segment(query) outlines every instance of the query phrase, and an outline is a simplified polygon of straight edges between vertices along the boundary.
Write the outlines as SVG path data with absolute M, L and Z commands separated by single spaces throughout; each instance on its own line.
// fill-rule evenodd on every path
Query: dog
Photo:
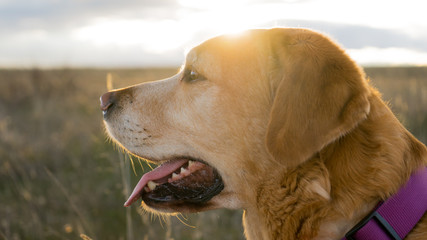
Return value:
M 378 210 L 380 205 L 397 194 L 417 175 L 422 174 L 427 165 L 427 148 L 402 126 L 381 98 L 380 94 L 370 83 L 362 69 L 333 41 L 325 35 L 308 29 L 290 28 L 248 30 L 239 36 L 219 36 L 206 41 L 192 49 L 187 55 L 181 70 L 170 78 L 111 91 L 101 96 L 101 107 L 107 131 L 111 138 L 130 153 L 160 166 L 142 177 L 124 206 L 129 206 L 141 198 L 144 209 L 166 214 L 197 212 L 220 208 L 244 209 L 243 221 L 246 239 L 348 239 L 360 233 L 349 233 L 360 221 Z M 402 238 L 411 239 L 427 239 L 427 216 L 423 210 L 418 211 L 418 219 Z M 421 177 L 421 189 L 415 192 L 426 192 L 426 178 Z M 386 235 L 399 230 L 383 227 Z M 427 202 L 416 197 L 415 202 Z

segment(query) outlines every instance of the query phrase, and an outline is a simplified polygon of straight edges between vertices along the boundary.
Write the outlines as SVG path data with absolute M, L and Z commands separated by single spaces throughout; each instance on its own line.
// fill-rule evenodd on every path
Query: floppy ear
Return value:
M 266 138 L 267 149 L 276 160 L 284 162 L 287 167 L 295 167 L 315 154 L 327 145 L 353 129 L 368 116 L 370 105 L 368 100 L 369 92 L 367 82 L 361 69 L 335 44 L 323 35 L 305 29 L 273 29 L 271 37 L 277 60 L 276 64 L 280 75 L 273 84 L 275 92 Z

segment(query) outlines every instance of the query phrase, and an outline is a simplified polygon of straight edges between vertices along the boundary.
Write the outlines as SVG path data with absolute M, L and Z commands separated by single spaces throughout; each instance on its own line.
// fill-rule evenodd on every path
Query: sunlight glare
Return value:
M 427 54 L 425 53 L 414 50 L 401 48 L 382 48 L 368 47 L 360 49 L 349 49 L 348 54 L 358 62 L 368 65 L 379 65 L 383 64 L 402 65 L 412 65 L 425 66 L 427 62 Z
M 114 47 L 118 49 L 134 49 L 153 54 L 161 54 L 180 51 L 185 52 L 204 41 L 215 36 L 224 34 L 233 35 L 238 35 L 247 29 L 271 27 L 300 27 L 296 25 L 287 26 L 287 20 L 291 23 L 296 21 L 307 22 L 319 22 L 320 26 L 330 23 L 337 23 L 341 25 L 357 23 L 361 26 L 372 28 L 381 28 L 390 31 L 401 31 L 415 38 L 423 37 L 418 29 L 425 25 L 416 17 L 408 17 L 407 21 L 403 21 L 399 18 L 395 18 L 392 14 L 395 10 L 383 13 L 383 18 L 374 20 L 369 17 L 360 18 L 360 12 L 364 12 L 368 16 L 374 16 L 375 9 L 380 9 L 386 0 L 380 0 L 376 2 L 370 2 L 370 8 L 365 9 L 366 4 L 361 4 L 370 0 L 361 0 L 357 2 L 347 3 L 337 0 L 329 0 L 329 3 L 336 7 L 322 11 L 317 10 L 324 8 L 324 2 L 320 0 L 301 1 L 297 0 L 284 0 L 280 2 L 273 2 L 262 4 L 258 1 L 250 0 L 238 0 L 234 1 L 224 0 L 209 1 L 193 0 L 177 0 L 182 8 L 176 10 L 176 15 L 163 20 L 143 19 L 100 18 L 93 20 L 91 24 L 77 29 L 73 33 L 73 37 L 82 43 L 90 43 L 97 48 Z M 415 52 L 406 52 L 402 50 L 388 49 L 380 54 L 389 54 L 394 53 L 399 55 L 396 61 L 406 59 L 418 62 L 426 61 L 425 56 L 421 56 Z M 352 52 L 360 62 L 370 61 L 368 56 L 376 56 L 380 50 L 374 49 L 359 49 Z M 392 4 L 388 7 L 396 9 L 403 6 L 400 4 Z M 337 11 L 334 9 L 346 9 L 348 8 L 354 9 L 350 11 Z M 381 61 L 380 58 L 371 61 Z M 409 21 L 413 24 L 407 26 Z
M 207 10 L 211 10 L 228 9 L 246 5 L 250 1 L 246 0 L 232 0 L 234 1 L 226 0 L 205 1 L 201 0 L 178 0 L 178 2 L 181 6 L 186 7 L 200 9 Z
M 92 42 L 94 45 L 99 46 L 114 45 L 120 47 L 142 47 L 145 51 L 153 53 L 160 53 L 171 50 L 180 48 L 192 35 L 179 22 L 171 20 L 156 21 L 136 20 L 112 19 L 97 19 L 94 24 L 75 30 L 73 36 L 79 40 Z

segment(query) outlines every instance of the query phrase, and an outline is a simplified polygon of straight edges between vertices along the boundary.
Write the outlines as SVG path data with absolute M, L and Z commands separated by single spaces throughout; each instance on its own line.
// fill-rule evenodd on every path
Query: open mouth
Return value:
M 223 181 L 217 171 L 209 165 L 197 160 L 191 160 L 187 158 L 180 158 L 165 163 L 151 171 L 143 175 L 133 191 L 131 195 L 124 205 L 125 207 L 129 206 L 140 198 L 144 201 L 146 205 L 156 208 L 164 208 L 177 209 L 183 206 L 197 208 L 205 204 L 213 197 L 221 192 L 224 187 Z

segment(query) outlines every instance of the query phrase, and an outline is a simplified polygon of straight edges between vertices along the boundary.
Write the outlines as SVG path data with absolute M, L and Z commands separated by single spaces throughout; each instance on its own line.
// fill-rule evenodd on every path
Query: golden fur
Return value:
M 144 206 L 162 212 L 190 212 L 221 208 L 244 209 L 245 236 L 249 239 L 339 239 L 361 219 L 371 211 L 378 201 L 386 199 L 397 191 L 417 169 L 427 165 L 427 148 L 412 136 L 398 121 L 366 78 L 364 72 L 345 53 L 340 47 L 324 35 L 305 29 L 270 29 L 249 31 L 238 37 L 223 36 L 209 40 L 190 51 L 182 71 L 175 76 L 162 81 L 142 84 L 116 92 L 121 111 L 106 120 L 107 129 L 112 137 L 132 153 L 155 162 L 161 162 L 176 156 L 191 156 L 202 159 L 218 170 L 225 184 L 224 190 L 201 209 L 181 208 L 177 209 Z M 427 219 L 426 215 L 406 239 L 424 239 L 427 234 Z M 202 75 L 204 80 L 185 81 L 185 73 L 188 69 Z

